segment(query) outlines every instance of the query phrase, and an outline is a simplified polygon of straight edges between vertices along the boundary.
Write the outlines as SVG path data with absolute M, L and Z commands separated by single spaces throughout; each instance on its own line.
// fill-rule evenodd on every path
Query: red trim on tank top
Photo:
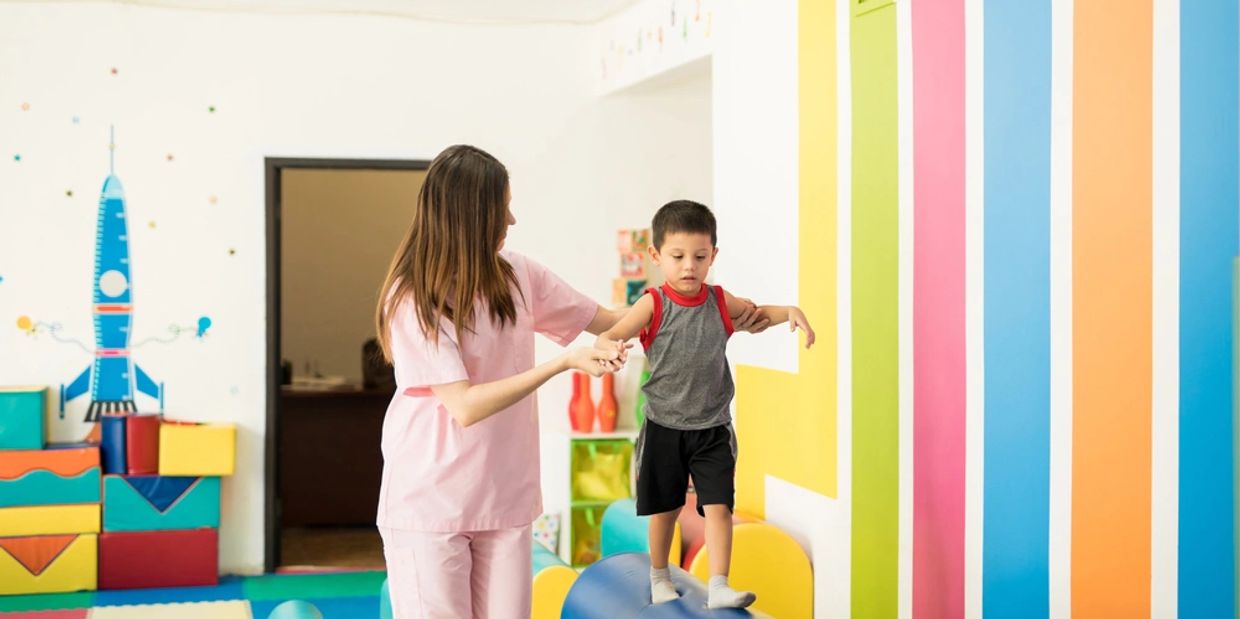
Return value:
M 653 313 L 650 325 L 642 329 L 639 335 L 640 340 L 644 350 L 648 350 L 652 344 L 660 326 L 663 312 L 662 299 L 656 288 L 647 288 L 646 293 L 651 295 L 654 305 Z
M 668 296 L 670 299 L 678 305 L 686 307 L 694 307 L 702 305 L 707 299 L 709 292 L 709 286 L 703 285 L 698 293 L 693 296 L 686 296 L 678 292 L 668 283 L 664 283 L 661 288 Z
M 716 296 L 717 304 L 727 336 L 729 337 L 735 332 L 734 327 L 728 311 L 724 291 L 721 286 L 712 286 L 711 288 Z

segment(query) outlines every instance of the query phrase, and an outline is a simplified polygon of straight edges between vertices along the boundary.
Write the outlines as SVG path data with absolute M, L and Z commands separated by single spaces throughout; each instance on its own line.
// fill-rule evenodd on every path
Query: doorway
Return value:
M 429 162 L 419 160 L 265 159 L 267 227 L 267 421 L 265 475 L 265 568 L 268 572 L 304 569 L 383 567 L 381 544 L 374 523 L 382 465 L 380 438 L 383 417 L 394 390 L 389 368 L 376 360 L 373 351 L 373 311 L 388 264 L 407 227 Z

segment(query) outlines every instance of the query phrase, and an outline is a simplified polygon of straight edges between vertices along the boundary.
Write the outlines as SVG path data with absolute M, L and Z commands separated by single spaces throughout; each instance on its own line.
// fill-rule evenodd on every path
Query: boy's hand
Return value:
M 799 327 L 806 335 L 806 349 L 810 348 L 813 344 L 815 340 L 815 334 L 806 317 L 802 311 L 796 307 L 790 307 L 788 310 L 788 322 L 790 326 L 790 331 L 795 332 Z
M 595 343 L 595 347 L 602 350 L 613 351 L 617 352 L 617 358 L 607 362 L 613 371 L 617 370 L 622 367 L 627 363 L 628 350 L 633 347 L 633 344 L 611 339 L 605 333 L 598 336 Z
M 741 314 L 732 320 L 734 331 L 743 331 L 756 334 L 764 331 L 771 325 L 771 318 L 764 310 L 756 306 L 751 299 L 737 297 L 736 299 L 744 303 L 744 308 Z

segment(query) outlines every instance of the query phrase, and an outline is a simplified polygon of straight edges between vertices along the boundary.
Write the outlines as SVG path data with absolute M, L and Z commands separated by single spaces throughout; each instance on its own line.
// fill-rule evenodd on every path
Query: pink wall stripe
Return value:
M 917 618 L 955 618 L 964 616 L 965 409 L 965 219 L 964 0 L 920 0 L 912 5 L 914 213 L 913 322 L 914 391 L 913 584 L 913 616 Z

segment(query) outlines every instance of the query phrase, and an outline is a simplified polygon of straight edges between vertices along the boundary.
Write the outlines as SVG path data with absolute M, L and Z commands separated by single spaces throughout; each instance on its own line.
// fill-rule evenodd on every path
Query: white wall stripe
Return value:
M 1071 538 L 1073 391 L 1072 306 L 1072 204 L 1073 0 L 1054 0 L 1052 5 L 1051 150 L 1051 261 L 1050 284 L 1051 374 L 1049 536 L 1049 608 L 1051 617 L 1071 617 Z
M 1153 99 L 1153 180 L 1152 383 L 1151 616 L 1162 618 L 1177 617 L 1178 583 L 1179 375 L 1180 165 L 1180 0 L 1154 0 L 1152 93 Z
M 984 0 L 965 0 L 965 165 L 966 279 L 965 300 L 966 322 L 966 451 L 964 568 L 965 616 L 970 619 L 980 619 L 982 615 L 982 558 L 984 499 L 984 274 Z
M 852 398 L 851 259 L 851 134 L 851 4 L 843 0 L 836 1 L 837 78 L 837 302 L 837 430 L 839 525 L 830 531 L 829 551 L 838 552 L 836 556 L 828 555 L 830 573 L 825 575 L 826 586 L 815 590 L 826 592 L 827 599 L 815 598 L 815 619 L 848 619 L 851 615 L 851 595 L 852 433 Z
M 898 618 L 907 619 L 912 616 L 913 498 L 913 265 L 914 224 L 913 207 L 913 145 L 912 18 L 910 2 L 897 2 L 896 7 L 898 98 L 898 158 L 899 176 L 898 199 L 899 255 L 898 259 L 899 391 L 899 543 L 898 569 Z

